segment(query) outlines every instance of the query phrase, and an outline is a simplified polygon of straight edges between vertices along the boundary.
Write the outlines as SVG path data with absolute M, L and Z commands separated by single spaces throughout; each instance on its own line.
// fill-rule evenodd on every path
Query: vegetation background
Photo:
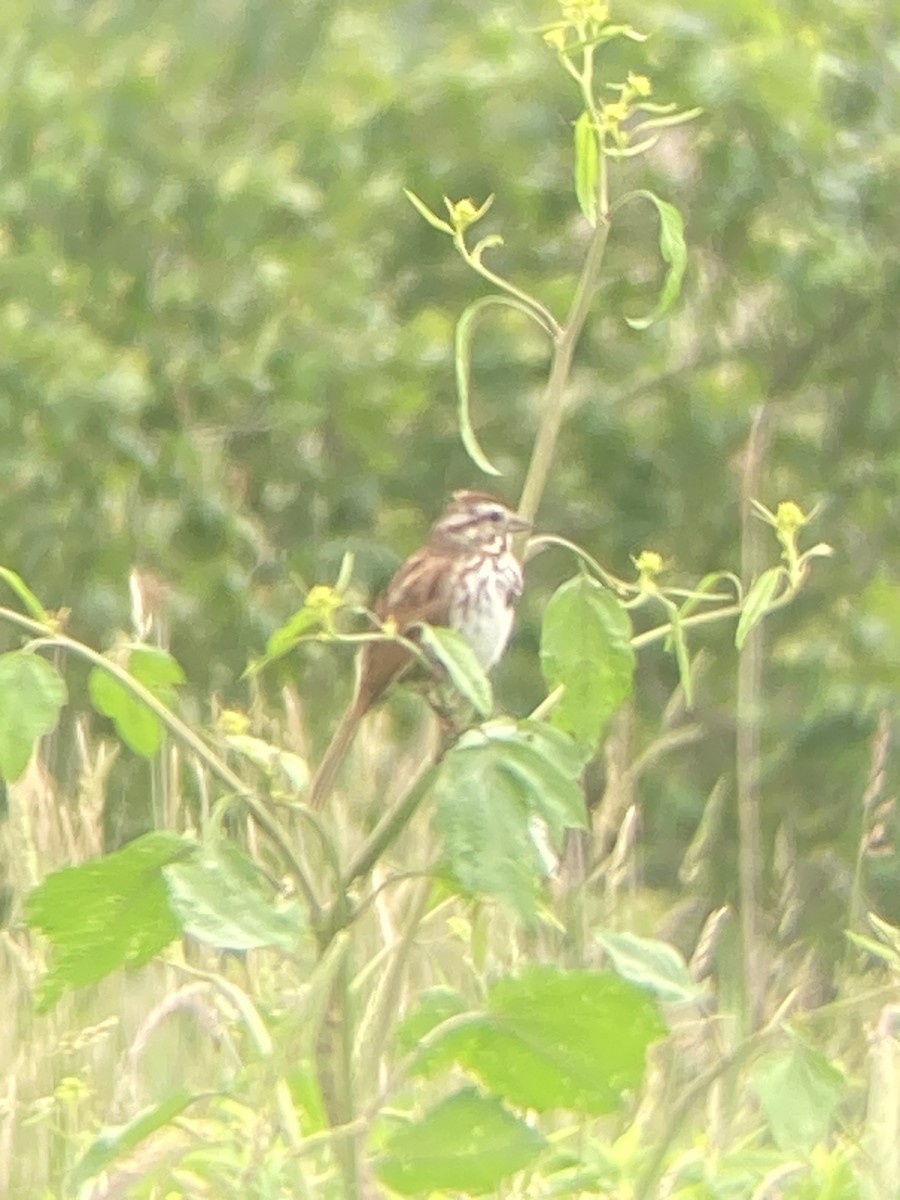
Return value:
M 415 545 L 453 487 L 484 484 L 459 443 L 452 358 L 455 319 L 483 287 L 402 197 L 407 186 L 437 209 L 441 196 L 497 197 L 484 229 L 503 228 L 502 271 L 556 308 L 564 306 L 588 231 L 572 200 L 573 90 L 534 28 L 552 18 L 545 4 L 417 0 L 96 0 L 92 3 L 5 1 L 0 18 L 0 562 L 18 571 L 49 607 L 70 609 L 69 630 L 101 648 L 130 623 L 129 572 L 136 566 L 157 578 L 173 652 L 184 668 L 196 713 L 248 700 L 241 673 L 313 583 L 334 581 L 344 550 L 354 550 L 358 584 L 372 593 Z M 797 601 L 766 624 L 760 760 L 767 898 L 778 895 L 785 852 L 797 901 L 784 944 L 816 953 L 823 1000 L 833 997 L 865 817 L 862 805 L 881 719 L 881 797 L 891 797 L 897 777 L 889 749 L 900 648 L 897 310 L 900 303 L 900 13 L 890 0 L 685 0 L 684 4 L 619 2 L 614 15 L 654 35 L 637 53 L 658 97 L 705 110 L 621 175 L 670 199 L 685 215 L 690 260 L 680 302 L 662 322 L 638 333 L 622 317 L 646 309 L 661 276 L 648 214 L 631 209 L 616 226 L 571 383 L 572 408 L 538 524 L 578 542 L 619 575 L 642 548 L 660 551 L 675 582 L 741 566 L 749 544 L 740 506 L 751 423 L 762 410 L 758 499 L 819 507 L 813 534 L 835 548 Z M 677 872 L 717 779 L 732 787 L 735 732 L 734 630 L 723 623 L 701 638 L 709 653 L 697 686 L 696 737 L 642 774 L 639 883 L 661 914 L 682 897 Z M 494 318 L 476 340 L 474 409 L 480 441 L 505 474 L 497 489 L 514 501 L 522 484 L 547 367 L 544 343 L 515 316 Z M 543 604 L 567 569 L 548 553 L 532 568 L 516 639 L 496 683 L 506 709 L 525 714 L 542 698 L 536 636 Z M 322 649 L 293 657 L 280 674 L 296 688 L 309 747 L 320 748 L 350 687 L 350 659 Z M 143 764 L 117 762 L 97 816 L 99 852 L 152 825 Z M 641 656 L 633 705 L 616 736 L 637 754 L 678 680 L 673 659 L 657 648 Z M 727 805 L 703 908 L 735 900 L 735 825 Z M 867 902 L 889 921 L 900 921 L 897 863 L 883 852 L 866 858 Z M 66 804 L 77 805 L 72 728 L 60 730 L 47 760 Z M 605 60 L 613 80 L 635 65 L 631 43 L 613 43 Z

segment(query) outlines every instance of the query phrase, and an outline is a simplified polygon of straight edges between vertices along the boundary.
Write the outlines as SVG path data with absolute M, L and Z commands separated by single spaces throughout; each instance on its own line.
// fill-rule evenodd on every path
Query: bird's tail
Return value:
M 320 809 L 331 794 L 339 770 L 354 741 L 358 727 L 366 710 L 365 706 L 356 699 L 347 707 L 319 765 L 311 786 L 309 804 L 314 809 Z

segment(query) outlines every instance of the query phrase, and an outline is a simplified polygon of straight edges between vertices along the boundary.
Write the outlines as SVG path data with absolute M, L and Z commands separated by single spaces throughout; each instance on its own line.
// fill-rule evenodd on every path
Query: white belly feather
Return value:
M 522 573 L 518 561 L 511 553 L 502 555 L 498 570 L 494 562 L 487 562 L 478 568 L 474 578 L 469 579 L 470 589 L 474 587 L 474 597 L 465 604 L 458 602 L 451 605 L 450 625 L 466 637 L 483 669 L 488 672 L 502 656 L 512 629 L 515 603 L 522 592 Z

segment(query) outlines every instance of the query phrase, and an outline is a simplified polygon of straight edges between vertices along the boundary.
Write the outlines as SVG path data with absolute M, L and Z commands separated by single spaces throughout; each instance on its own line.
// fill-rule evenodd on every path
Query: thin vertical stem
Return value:
M 848 916 L 849 929 L 859 931 L 864 928 L 865 911 L 863 881 L 866 856 L 875 821 L 875 813 L 883 796 L 890 748 L 892 715 L 890 708 L 884 708 L 880 714 L 877 728 L 872 740 L 869 780 L 861 802 L 861 830 L 858 844 Z
M 761 903 L 762 845 L 760 803 L 760 732 L 764 645 L 762 624 L 758 624 L 747 637 L 739 660 L 737 686 L 737 728 L 736 765 L 739 842 L 738 854 L 744 987 L 747 1021 L 750 1032 L 759 1028 L 763 1019 L 767 966 L 762 932 Z M 764 462 L 771 430 L 771 407 L 763 405 L 755 413 L 746 447 L 742 484 L 742 556 L 741 573 L 746 588 L 765 565 L 764 527 L 754 516 L 750 500 L 759 494 Z
M 537 511 L 554 457 L 556 445 L 566 407 L 566 390 L 575 349 L 588 314 L 596 285 L 609 232 L 609 222 L 601 216 L 594 231 L 565 325 L 556 340 L 551 368 L 542 406 L 542 414 L 520 502 L 519 509 L 523 516 L 531 520 Z

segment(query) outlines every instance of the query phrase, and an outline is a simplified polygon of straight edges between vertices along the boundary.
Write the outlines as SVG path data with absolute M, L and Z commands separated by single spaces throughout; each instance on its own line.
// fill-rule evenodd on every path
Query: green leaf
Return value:
M 845 930 L 845 936 L 849 941 L 867 954 L 872 956 L 896 969 L 900 966 L 900 957 L 894 949 L 866 936 L 857 934 L 850 930 Z
M 508 1111 L 497 1097 L 485 1096 L 473 1088 L 465 1088 L 441 1101 L 418 1119 L 393 1131 L 385 1141 L 383 1154 L 376 1159 L 373 1169 L 383 1184 L 402 1195 L 427 1194 L 438 1190 L 470 1194 L 482 1194 L 496 1189 L 502 1180 L 530 1165 L 542 1151 L 546 1143 L 542 1134 Z
M 96 667 L 89 676 L 89 694 L 94 707 L 100 714 L 112 719 L 119 735 L 134 752 L 144 757 L 151 757 L 161 746 L 164 734 L 163 722 L 147 705 L 116 678 L 102 668 Z M 175 686 L 185 682 L 183 671 L 175 659 L 165 650 L 148 646 L 137 646 L 130 651 L 127 662 L 127 671 L 158 700 L 169 708 L 173 707 L 176 700 Z
M 180 921 L 181 929 L 198 940 L 217 949 L 243 951 L 269 946 L 278 946 L 289 952 L 296 951 L 304 928 L 302 912 L 296 901 L 276 906 L 271 887 L 249 857 L 224 840 L 205 846 L 187 861 L 173 863 L 163 868 L 171 908 Z
M 668 267 L 658 303 L 655 308 L 648 316 L 641 318 L 626 318 L 628 325 L 637 330 L 646 329 L 667 311 L 678 297 L 687 261 L 683 219 L 678 209 L 649 190 L 640 190 L 630 195 L 648 199 L 656 206 L 660 220 L 659 246 L 662 256 Z
M 4 581 L 16 595 L 22 603 L 30 616 L 44 625 L 50 625 L 50 617 L 36 596 L 17 573 L 8 568 L 0 567 L 0 580 Z
M 679 611 L 679 616 L 682 621 L 701 606 L 703 596 L 711 592 L 723 581 L 731 585 L 736 600 L 740 597 L 740 581 L 730 571 L 717 571 L 706 574 L 691 590 L 692 594 L 686 598 Z
M 756 579 L 745 599 L 735 634 L 735 644 L 738 650 L 742 649 L 749 633 L 763 618 L 768 610 L 772 599 L 784 574 L 783 567 L 774 567 L 766 570 Z
M 441 838 L 446 866 L 459 887 L 468 894 L 497 896 L 515 908 L 526 922 L 534 920 L 545 868 L 531 829 L 534 818 L 545 820 L 551 844 L 559 851 L 566 827 L 586 827 L 586 815 L 580 777 L 585 757 L 568 736 L 541 722 L 497 722 L 467 732 L 445 756 L 432 786 L 435 807 L 434 824 Z
M 74 1190 L 78 1190 L 91 1179 L 109 1168 L 122 1156 L 130 1154 L 146 1139 L 181 1115 L 197 1097 L 185 1089 L 181 1089 L 157 1104 L 146 1109 L 125 1125 L 108 1127 L 101 1132 L 84 1153 L 73 1169 L 71 1182 Z
M 405 188 L 403 190 L 405 196 L 417 211 L 426 221 L 430 225 L 434 228 L 442 232 L 453 235 L 454 231 L 451 226 L 440 218 L 418 197 L 413 192 Z
M 721 776 L 712 789 L 705 803 L 702 815 L 683 857 L 678 873 L 679 881 L 686 887 L 708 886 L 711 869 L 715 867 L 717 855 L 722 842 L 729 809 L 729 791 L 725 776 Z
M 586 747 L 593 748 L 611 717 L 631 692 L 636 656 L 630 642 L 632 631 L 629 615 L 615 596 L 587 575 L 581 574 L 563 584 L 552 596 L 545 609 L 541 635 L 541 661 L 544 677 L 550 689 L 563 685 L 565 690 L 551 717 L 554 724 L 569 732 Z
M 640 33 L 628 24 L 621 24 L 615 25 L 611 24 L 605 26 L 599 33 L 595 40 L 595 44 L 599 46 L 615 38 L 623 37 L 636 42 L 641 43 L 647 40 L 649 35 Z
M 652 993 L 663 1003 L 693 1003 L 703 994 L 703 990 L 691 977 L 684 959 L 677 949 L 667 943 L 627 933 L 599 931 L 596 935 L 597 940 L 609 956 L 616 971 L 622 977 Z
M 494 1091 L 518 1105 L 545 1111 L 556 1106 L 595 1115 L 621 1106 L 624 1091 L 635 1089 L 643 1079 L 647 1047 L 667 1034 L 667 1028 L 654 1001 L 634 985 L 610 973 L 584 970 L 566 971 L 549 965 L 529 966 L 520 976 L 501 979 L 489 989 L 488 1012 L 505 1035 L 506 1047 L 483 1040 L 472 1066 Z
M 470 644 L 463 635 L 452 629 L 423 624 L 418 627 L 420 644 L 436 658 L 446 670 L 451 682 L 457 690 L 475 709 L 480 716 L 488 717 L 493 709 L 493 697 L 491 685 Z
M 39 988 L 38 1011 L 51 1008 L 66 989 L 91 985 L 122 965 L 142 966 L 182 932 L 169 903 L 162 868 L 195 852 L 195 844 L 173 833 L 153 832 L 138 838 L 121 850 L 99 860 L 50 874 L 29 896 L 26 909 L 28 926 L 41 930 L 52 943 L 51 965 Z
M 541 965 L 527 968 L 521 975 L 498 980 L 490 989 L 486 1012 L 436 1038 L 434 1051 L 421 1069 L 433 1074 L 436 1066 L 455 1063 L 476 1075 L 483 1085 L 516 1106 L 544 1111 L 559 1108 L 597 1116 L 621 1108 L 625 1092 L 637 1087 L 643 1077 L 647 1048 L 668 1031 L 655 1002 L 644 990 L 610 972 L 572 971 Z
M 285 624 L 274 631 L 268 639 L 265 652 L 261 660 L 253 664 L 251 673 L 256 673 L 265 666 L 284 656 L 296 647 L 304 636 L 322 625 L 322 609 L 317 606 L 304 606 L 293 614 Z
M 18 779 L 25 771 L 38 739 L 55 727 L 59 712 L 68 697 L 65 681 L 53 665 L 37 655 L 18 651 L 0 655 L 0 775 L 9 782 Z
M 455 338 L 455 371 L 458 400 L 458 417 L 463 444 L 472 461 L 486 474 L 498 476 L 502 473 L 486 457 L 475 434 L 471 419 L 470 402 L 471 349 L 475 328 L 480 317 L 487 308 L 498 306 L 509 308 L 522 313 L 537 323 L 546 332 L 551 332 L 536 310 L 523 301 L 507 295 L 490 295 L 481 298 L 468 305 L 457 322 Z
M 789 1051 L 768 1055 L 758 1063 L 753 1073 L 751 1083 L 775 1140 L 785 1153 L 809 1152 L 827 1137 L 831 1129 L 834 1113 L 847 1094 L 848 1086 L 845 1076 L 819 1051 L 796 1039 Z
M 263 770 L 275 781 L 280 775 L 290 788 L 299 792 L 309 785 L 310 773 L 307 763 L 298 754 L 285 750 L 262 739 L 246 734 L 228 734 L 224 739 L 229 748 Z
M 184 673 L 179 663 L 169 652 L 161 648 L 147 645 L 137 645 L 131 651 L 128 658 L 128 672 L 164 703 L 171 705 L 175 699 L 175 687 L 186 682 Z
M 875 932 L 885 944 L 893 948 L 894 952 L 900 957 L 900 929 L 882 919 L 875 913 L 870 911 L 865 916 Z
M 443 1022 L 466 1011 L 466 1003 L 460 993 L 453 989 L 445 986 L 435 986 L 420 994 L 416 1008 L 397 1024 L 394 1036 L 396 1044 L 401 1053 L 409 1053 L 416 1049 L 426 1035 Z
M 575 183 L 577 200 L 584 215 L 592 226 L 596 226 L 597 206 L 597 193 L 599 174 L 599 157 L 597 135 L 594 120 L 590 112 L 584 111 L 575 123 Z
M 689 653 L 680 614 L 678 608 L 673 604 L 668 609 L 671 621 L 671 639 L 674 646 L 679 673 L 679 678 L 684 695 L 685 708 L 690 712 L 693 708 L 693 683 Z

